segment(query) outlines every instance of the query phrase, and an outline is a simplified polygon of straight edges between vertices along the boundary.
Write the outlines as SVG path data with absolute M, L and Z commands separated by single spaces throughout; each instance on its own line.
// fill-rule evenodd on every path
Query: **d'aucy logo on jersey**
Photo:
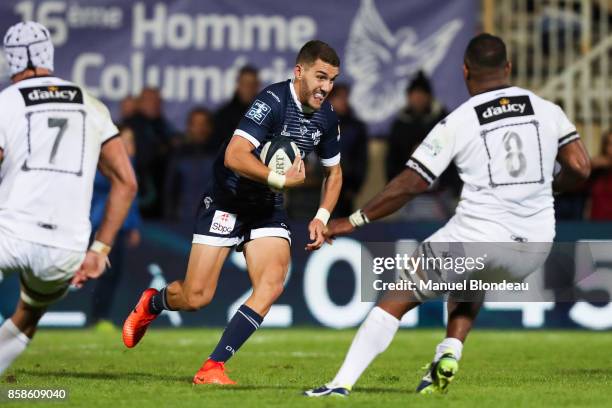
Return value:
M 483 104 L 479 105 L 474 108 L 477 114 L 479 122 L 482 125 L 506 118 L 511 117 L 516 117 L 534 115 L 534 111 L 529 98 L 526 94 L 521 96 L 513 96 L 497 98 Z
M 253 103 L 251 107 L 246 114 L 246 117 L 251 119 L 257 123 L 261 125 L 264 120 L 271 110 L 270 106 L 261 100 L 257 99 Z
M 42 86 L 26 88 L 21 88 L 20 91 L 25 102 L 26 106 L 48 103 L 72 103 L 83 104 L 83 95 L 81 89 L 75 86 L 54 86 Z

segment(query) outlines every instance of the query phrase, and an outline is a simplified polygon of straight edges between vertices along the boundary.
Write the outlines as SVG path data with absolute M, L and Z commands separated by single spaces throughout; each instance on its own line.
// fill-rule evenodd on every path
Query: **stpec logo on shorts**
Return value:
M 516 96 L 504 97 L 490 101 L 475 107 L 478 118 L 481 125 L 493 122 L 504 118 L 513 117 L 525 116 L 534 114 L 533 108 L 527 95 L 520 96 Z
M 217 234 L 224 235 L 229 235 L 234 229 L 236 221 L 236 215 L 223 211 L 216 210 L 211 225 L 211 226 L 209 231 Z

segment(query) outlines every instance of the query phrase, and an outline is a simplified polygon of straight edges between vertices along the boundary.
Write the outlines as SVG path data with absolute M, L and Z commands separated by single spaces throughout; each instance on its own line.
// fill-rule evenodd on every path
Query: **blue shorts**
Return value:
M 241 251 L 245 243 L 258 238 L 269 237 L 276 237 L 285 238 L 291 245 L 291 234 L 286 211 L 282 208 L 272 206 L 260 207 L 242 207 L 231 205 L 223 205 L 216 202 L 212 193 L 204 196 L 197 212 L 193 243 L 224 247 L 230 247 L 237 246 L 237 250 Z

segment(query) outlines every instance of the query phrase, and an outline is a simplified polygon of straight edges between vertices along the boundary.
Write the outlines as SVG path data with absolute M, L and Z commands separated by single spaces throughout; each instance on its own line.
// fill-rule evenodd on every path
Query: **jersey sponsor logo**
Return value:
M 267 90 L 266 93 L 270 95 L 279 103 L 280 103 L 280 98 L 273 92 L 269 90 Z
M 47 103 L 70 103 L 83 104 L 83 96 L 80 88 L 73 86 L 38 86 L 40 87 L 21 88 L 20 91 L 27 107 L 29 106 Z
M 430 140 L 432 141 L 424 140 L 421 144 L 422 146 L 427 149 L 427 151 L 430 155 L 434 157 L 438 155 L 442 150 L 442 143 L 437 139 Z
M 506 118 L 534 115 L 533 107 L 528 96 L 525 95 L 521 96 L 516 96 L 504 97 L 487 102 L 483 104 L 479 105 L 474 108 L 477 114 L 479 122 L 482 125 Z
M 234 229 L 237 217 L 236 214 L 233 214 L 223 211 L 216 210 L 209 231 L 215 233 L 222 235 L 229 235 Z
M 301 125 L 299 129 L 300 130 L 300 134 L 303 136 L 308 132 L 308 128 L 304 125 Z
M 311 137 L 315 146 L 319 144 L 321 137 L 322 133 L 318 128 L 316 131 L 311 133 Z
M 248 118 L 261 125 L 263 121 L 267 116 L 271 110 L 270 106 L 261 100 L 257 99 L 253 103 L 248 111 L 245 116 Z
M 280 132 L 281 136 L 290 137 L 291 135 L 289 131 L 287 131 L 287 126 L 289 125 L 283 125 L 283 130 Z

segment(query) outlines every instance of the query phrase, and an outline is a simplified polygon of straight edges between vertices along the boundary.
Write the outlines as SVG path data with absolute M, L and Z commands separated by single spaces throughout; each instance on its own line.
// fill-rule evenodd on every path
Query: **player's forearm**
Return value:
M 326 175 L 323 180 L 320 207 L 326 209 L 329 213 L 333 212 L 339 198 L 343 180 L 340 165 L 326 168 Z
M 368 220 L 373 221 L 390 215 L 400 209 L 410 200 L 427 189 L 428 185 L 412 170 L 406 168 L 386 185 L 382 192 L 377 195 L 366 204 L 362 210 Z
M 125 219 L 128 213 L 137 191 L 137 186 L 135 182 L 122 182 L 116 181 L 111 183 L 111 189 L 106 204 L 103 220 L 96 234 L 96 240 L 100 241 L 112 247 L 113 242 Z
M 574 191 L 580 188 L 585 181 L 589 178 L 591 170 L 591 162 L 585 147 L 580 140 L 576 140 L 560 148 L 556 161 L 561 165 L 561 171 L 554 177 L 553 184 L 553 189 L 555 192 Z
M 259 160 L 249 151 L 238 151 L 233 154 L 226 154 L 225 159 L 225 166 L 242 177 L 244 177 L 260 183 L 267 184 L 267 179 L 270 172 L 270 169 Z

